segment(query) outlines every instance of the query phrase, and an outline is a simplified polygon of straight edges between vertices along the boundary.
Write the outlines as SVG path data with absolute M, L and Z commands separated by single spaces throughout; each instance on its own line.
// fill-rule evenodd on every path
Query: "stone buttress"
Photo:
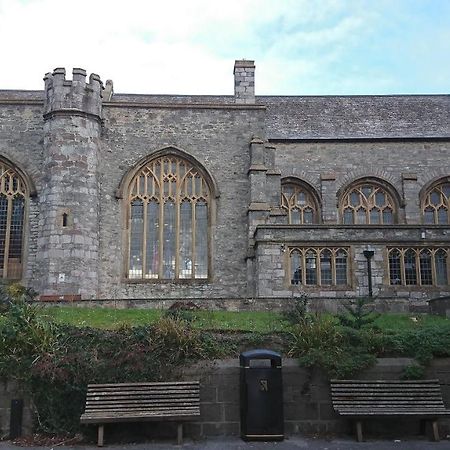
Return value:
M 73 81 L 65 79 L 65 69 L 58 68 L 45 75 L 44 129 L 44 156 L 43 169 L 44 181 L 40 198 L 40 235 L 38 244 L 39 248 L 41 281 L 40 286 L 40 294 L 45 297 L 55 295 L 64 299 L 77 298 L 93 298 L 97 297 L 98 283 L 99 213 L 99 183 L 97 174 L 102 120 L 102 84 L 98 75 L 92 74 L 86 84 L 86 71 L 82 69 L 73 69 Z

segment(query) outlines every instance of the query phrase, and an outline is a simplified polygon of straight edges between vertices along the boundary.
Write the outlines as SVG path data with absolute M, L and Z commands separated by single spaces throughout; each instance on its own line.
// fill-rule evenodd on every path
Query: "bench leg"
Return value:
M 362 426 L 362 421 L 358 420 L 357 422 L 356 420 L 356 426 L 357 440 L 358 442 L 362 442 L 363 441 Z
M 182 445 L 183 439 L 183 425 L 182 423 L 178 423 L 177 426 L 177 443 L 178 445 Z
M 104 426 L 103 424 L 98 426 L 98 441 L 97 445 L 100 447 L 102 447 L 104 444 Z
M 437 420 L 433 420 L 432 422 L 432 426 L 433 440 L 435 441 L 439 441 L 440 439 L 439 435 L 438 426 Z

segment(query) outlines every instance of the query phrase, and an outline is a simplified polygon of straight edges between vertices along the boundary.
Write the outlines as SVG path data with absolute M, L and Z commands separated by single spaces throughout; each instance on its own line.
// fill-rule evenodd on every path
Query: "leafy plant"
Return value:
M 412 364 L 407 366 L 404 370 L 401 378 L 407 380 L 416 380 L 423 379 L 425 375 L 425 367 L 419 364 Z
M 342 326 L 344 326 L 359 330 L 367 326 L 374 326 L 375 323 L 380 314 L 374 312 L 374 310 L 370 303 L 370 300 L 363 297 L 349 303 L 341 303 L 346 312 L 338 314 L 338 319 Z
M 283 318 L 291 324 L 296 324 L 301 322 L 305 320 L 307 316 L 308 310 L 309 298 L 307 294 L 301 291 L 300 296 L 292 298 L 290 304 L 286 310 L 282 314 Z

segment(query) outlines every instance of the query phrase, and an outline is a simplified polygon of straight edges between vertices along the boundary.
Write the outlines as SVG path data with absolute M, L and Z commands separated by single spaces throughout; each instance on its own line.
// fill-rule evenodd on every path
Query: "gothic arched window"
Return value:
M 199 169 L 186 159 L 173 155 L 168 155 L 155 158 L 149 162 L 132 178 L 129 189 L 128 220 L 129 242 L 128 275 L 129 279 L 159 279 L 164 280 L 207 279 L 209 275 L 209 244 L 210 190 L 209 185 Z
M 318 204 L 310 190 L 305 186 L 299 183 L 291 182 L 285 182 L 282 184 L 281 203 L 281 207 L 287 211 L 288 220 L 288 224 L 311 224 L 318 223 L 319 212 L 318 208 Z
M 423 220 L 425 224 L 436 224 L 445 225 L 450 224 L 450 181 L 445 181 L 438 184 L 428 191 L 422 204 Z
M 6 279 L 18 279 L 22 278 L 23 262 L 24 221 L 25 211 L 25 203 L 27 189 L 25 183 L 16 171 L 4 163 L 0 161 L 0 270 L 1 278 Z
M 341 200 L 341 215 L 343 224 L 392 224 L 396 223 L 397 207 L 392 195 L 384 187 L 377 183 L 367 181 L 356 184 L 346 191 Z

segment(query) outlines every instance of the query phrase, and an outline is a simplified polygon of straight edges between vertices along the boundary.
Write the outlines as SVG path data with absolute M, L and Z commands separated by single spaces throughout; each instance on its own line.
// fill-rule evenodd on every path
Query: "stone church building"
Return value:
M 104 84 L 97 75 L 73 68 L 72 80 L 61 67 L 45 75 L 44 91 L 0 91 L 0 273 L 3 280 L 18 280 L 39 292 L 41 300 L 135 300 L 142 305 L 157 305 L 182 299 L 228 308 L 273 308 L 304 291 L 312 301 L 332 309 L 343 299 L 371 295 L 384 309 L 409 311 L 425 307 L 427 299 L 450 295 L 450 100 L 449 95 L 354 96 L 255 96 L 255 62 L 241 59 L 234 64 L 234 96 L 201 96 L 114 94 L 111 80 Z

